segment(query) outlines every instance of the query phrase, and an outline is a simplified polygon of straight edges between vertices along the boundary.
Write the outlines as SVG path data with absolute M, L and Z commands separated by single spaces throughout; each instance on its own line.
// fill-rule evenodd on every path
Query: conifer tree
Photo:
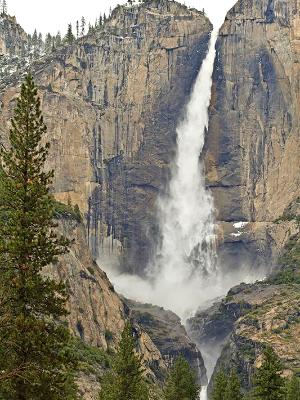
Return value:
M 188 363 L 183 357 L 180 357 L 176 360 L 167 380 L 164 392 L 165 396 L 165 400 L 194 400 L 198 399 L 200 388 L 197 384 L 195 371 L 192 370 Z
M 231 372 L 226 386 L 224 399 L 227 400 L 240 400 L 244 397 L 243 396 L 241 392 L 241 386 L 239 378 L 235 370 L 231 371 Z
M 57 48 L 61 46 L 62 42 L 61 34 L 58 30 L 58 32 L 55 38 L 55 47 Z
M 50 33 L 49 32 L 46 36 L 45 41 L 45 52 L 48 54 L 50 54 L 53 49 L 53 39 Z
M 81 20 L 81 36 L 84 36 L 85 34 L 85 30 L 86 22 L 84 17 L 82 17 Z
M 254 398 L 260 400 L 281 400 L 285 398 L 285 380 L 281 377 L 282 369 L 282 365 L 280 360 L 271 347 L 267 347 L 263 353 L 264 359 L 262 366 L 257 370 L 255 377 Z
M 44 45 L 43 38 L 41 33 L 39 33 L 38 38 L 38 47 L 40 53 L 43 49 Z
M 69 24 L 68 27 L 67 33 L 65 37 L 65 39 L 66 43 L 71 44 L 75 41 L 75 37 L 74 37 L 72 29 L 72 24 Z
M 300 400 L 300 379 L 295 376 L 288 382 L 287 387 L 287 400 Z
M 76 24 L 76 37 L 78 40 L 79 36 L 79 22 L 77 19 Z
M 225 400 L 226 393 L 227 387 L 227 379 L 225 374 L 223 370 L 219 371 L 214 380 L 213 387 L 212 396 L 212 400 Z
M 1 10 L 3 15 L 7 15 L 7 1 L 5 0 L 2 1 Z
M 32 45 L 35 47 L 37 47 L 38 43 L 38 36 L 37 31 L 35 28 L 32 38 Z
M 70 336 L 66 327 L 57 321 L 66 314 L 65 308 L 66 294 L 64 285 L 42 275 L 44 267 L 54 264 L 58 256 L 66 252 L 68 243 L 65 239 L 57 236 L 53 222 L 53 202 L 49 187 L 53 177 L 53 171 L 45 172 L 44 166 L 49 150 L 49 144 L 42 144 L 46 129 L 40 109 L 40 104 L 33 78 L 29 75 L 22 86 L 21 95 L 18 99 L 9 136 L 10 142 L 9 149 L 2 147 L 0 154 L 0 311 L 1 318 L 0 329 L 0 398 L 12 400 L 43 400 L 76 399 L 73 371 L 75 362 L 67 350 L 70 342 Z
M 132 327 L 128 322 L 123 331 L 118 351 L 113 362 L 112 371 L 105 376 L 100 394 L 100 400 L 149 400 L 148 388 L 143 375 L 143 370 L 140 357 L 135 352 L 135 342 L 132 331 Z

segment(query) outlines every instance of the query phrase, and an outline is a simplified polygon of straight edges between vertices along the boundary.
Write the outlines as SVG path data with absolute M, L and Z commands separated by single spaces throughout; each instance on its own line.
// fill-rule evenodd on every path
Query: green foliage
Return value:
M 236 372 L 237 371 L 232 371 L 229 377 L 225 391 L 225 395 L 224 399 L 227 400 L 241 400 L 243 397 L 241 391 L 241 387 L 240 380 Z
M 287 384 L 287 400 L 300 400 L 300 380 L 298 377 L 294 376 Z
M 112 341 L 113 339 L 113 335 L 111 331 L 107 330 L 105 332 L 105 337 L 106 341 Z
M 236 371 L 232 370 L 228 378 L 223 369 L 216 375 L 214 382 L 212 396 L 212 400 L 240 400 L 244 398 L 241 391 L 241 386 L 239 378 Z
M 74 220 L 78 222 L 82 222 L 82 216 L 79 208 L 77 204 L 74 207 L 70 204 L 67 205 L 63 203 L 56 201 L 54 201 L 54 217 L 58 219 L 67 219 Z
M 78 368 L 83 371 L 94 372 L 100 367 L 102 369 L 106 369 L 110 368 L 111 364 L 111 355 L 100 348 L 86 344 L 81 339 L 77 338 L 74 337 L 69 350 L 73 352 L 73 356 L 77 358 L 78 364 Z
M 286 251 L 282 257 L 281 257 L 280 261 L 283 265 L 288 266 L 296 265 L 299 269 L 300 267 L 300 236 L 299 234 L 292 237 L 291 238 L 286 246 Z
M 71 340 L 68 329 L 57 320 L 66 315 L 65 304 L 67 297 L 64 285 L 41 275 L 44 267 L 54 264 L 59 256 L 67 251 L 68 241 L 56 234 L 53 221 L 54 207 L 53 200 L 49 190 L 53 176 L 53 171 L 44 172 L 44 166 L 49 150 L 49 144 L 41 144 L 46 131 L 40 109 L 40 102 L 32 77 L 28 75 L 21 89 L 21 95 L 18 99 L 10 132 L 10 149 L 1 148 L 0 191 L 0 313 L 1 317 L 0 330 L 0 398 L 6 399 L 55 400 L 64 398 L 68 400 L 76 398 L 76 387 L 74 383 L 74 370 L 76 362 L 68 348 Z
M 213 385 L 212 400 L 224 400 L 225 398 L 225 394 L 227 386 L 227 379 L 225 374 L 223 370 L 221 370 L 216 376 L 214 380 Z
M 100 393 L 100 400 L 149 400 L 149 393 L 147 384 L 143 376 L 143 370 L 140 357 L 135 352 L 135 341 L 133 336 L 132 327 L 128 322 L 123 331 L 118 351 L 115 356 L 112 363 L 112 370 L 104 376 L 102 384 L 102 389 Z
M 72 30 L 72 25 L 70 24 L 69 23 L 67 33 L 64 40 L 65 40 L 66 43 L 70 45 L 70 44 L 74 43 L 75 39 L 75 37 Z
M 199 392 L 200 388 L 197 384 L 196 379 L 196 374 L 191 368 L 188 363 L 183 357 L 179 357 L 175 362 L 167 380 L 164 392 L 165 396 L 165 400 L 194 400 L 198 399 Z
M 280 271 L 269 278 L 267 282 L 274 284 L 300 284 L 300 236 L 299 234 L 290 238 L 290 239 L 285 248 L 285 251 L 279 261 L 282 267 Z
M 254 381 L 255 385 L 253 393 L 255 399 L 268 400 L 280 400 L 285 398 L 285 382 L 281 375 L 283 367 L 280 360 L 277 356 L 274 351 L 271 347 L 267 347 L 263 353 L 264 359 L 262 366 L 257 370 Z

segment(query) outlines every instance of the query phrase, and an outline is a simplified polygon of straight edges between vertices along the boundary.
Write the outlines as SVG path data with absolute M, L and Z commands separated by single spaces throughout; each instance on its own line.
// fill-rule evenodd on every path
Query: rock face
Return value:
M 191 366 L 195 370 L 199 377 L 199 383 L 203 385 L 207 384 L 206 370 L 202 356 L 196 345 L 192 342 L 187 333 L 185 328 L 181 323 L 180 318 L 172 312 L 159 307 L 148 304 L 144 304 L 129 300 L 124 300 L 132 312 L 132 317 L 144 331 L 148 333 L 153 342 L 160 351 L 167 366 L 171 367 L 175 359 L 180 355 L 184 356 L 188 361 Z
M 68 324 L 72 333 L 88 345 L 101 349 L 105 352 L 116 349 L 122 333 L 126 320 L 132 319 L 131 312 L 115 291 L 112 285 L 105 274 L 92 259 L 87 243 L 84 224 L 70 218 L 62 218 L 59 222 L 59 231 L 73 241 L 70 252 L 62 257 L 57 265 L 48 268 L 45 272 L 53 278 L 63 280 L 66 284 L 69 296 L 67 307 L 69 314 L 67 318 Z M 166 366 L 161 354 L 146 332 L 135 322 L 134 327 L 137 343 L 137 351 L 140 353 L 149 378 L 157 382 L 164 374 Z M 82 398 L 88 400 L 96 400 L 100 389 L 99 378 L 90 373 L 81 373 L 79 382 Z M 93 368 L 97 371 L 97 366 Z M 104 373 L 100 371 L 100 375 Z
M 238 372 L 244 388 L 248 389 L 251 387 L 254 369 L 260 366 L 262 352 L 266 345 L 271 345 L 283 362 L 285 369 L 284 373 L 288 376 L 299 370 L 300 362 L 300 343 L 299 339 L 300 319 L 299 303 L 300 299 L 300 284 L 274 285 L 266 283 L 260 283 L 253 285 L 241 285 L 231 290 L 225 299 L 207 311 L 199 313 L 189 321 L 189 331 L 193 339 L 200 342 L 209 348 L 220 346 L 220 355 L 214 374 L 221 368 L 228 370 L 235 368 Z
M 289 230 L 294 228 L 287 222 L 276 226 L 272 223 L 283 214 L 285 209 L 299 197 L 300 161 L 299 131 L 300 105 L 299 101 L 300 51 L 300 33 L 299 2 L 290 0 L 239 0 L 228 14 L 219 36 L 213 79 L 213 91 L 210 112 L 210 128 L 207 137 L 205 158 L 208 184 L 213 193 L 220 223 L 220 233 L 222 244 L 220 250 L 226 264 L 238 263 L 239 259 L 252 265 L 268 264 L 274 260 L 290 235 Z M 249 221 L 247 229 L 239 232 L 233 228 L 232 222 Z
M 78 204 L 85 217 L 90 247 L 94 257 L 103 261 L 106 255 L 121 259 L 123 269 L 136 270 L 141 273 L 151 257 L 157 239 L 156 202 L 158 192 L 163 191 L 169 175 L 169 166 L 174 154 L 176 134 L 175 129 L 189 95 L 191 88 L 205 55 L 212 26 L 205 16 L 178 3 L 162 1 L 149 1 L 139 5 L 117 7 L 102 29 L 95 34 L 78 40 L 73 46 L 65 47 L 40 61 L 33 66 L 34 77 L 40 89 L 43 111 L 48 128 L 52 151 L 49 164 L 56 169 L 55 190 L 56 196 L 60 201 Z M 11 113 L 15 97 L 18 92 L 18 75 L 3 78 L 1 84 L 2 90 L 1 137 L 5 134 L 5 122 Z
M 28 39 L 27 35 L 21 26 L 17 23 L 16 18 L 11 16 L 2 14 L 0 18 L 0 56 L 25 56 L 27 53 Z

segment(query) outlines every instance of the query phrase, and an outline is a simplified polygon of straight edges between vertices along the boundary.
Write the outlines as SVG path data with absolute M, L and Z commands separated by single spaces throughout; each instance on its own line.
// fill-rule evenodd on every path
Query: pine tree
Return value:
M 35 28 L 32 38 L 32 45 L 35 47 L 37 47 L 38 43 L 38 36 L 37 31 Z
M 39 33 L 38 38 L 38 46 L 39 52 L 42 52 L 43 50 L 44 45 L 43 38 L 41 33 Z
M 79 22 L 77 19 L 76 24 L 76 37 L 78 40 L 79 36 Z
M 67 44 L 71 44 L 75 41 L 75 37 L 74 37 L 72 29 L 72 25 L 70 24 L 69 23 L 67 33 L 65 37 L 65 40 Z
M 165 400 L 194 400 L 198 399 L 200 388 L 197 384 L 195 371 L 192 370 L 188 363 L 183 357 L 180 357 L 176 360 L 167 380 L 164 392 L 165 396 Z
M 255 378 L 254 398 L 264 400 L 280 400 L 284 399 L 285 395 L 285 380 L 281 377 L 282 369 L 282 365 L 280 360 L 271 347 L 267 347 L 263 353 L 264 361 L 261 367 L 257 371 Z
M 46 129 L 40 109 L 40 104 L 33 78 L 29 75 L 22 86 L 21 95 L 18 99 L 9 136 L 10 142 L 10 149 L 1 148 L 0 157 L 0 311 L 1 318 L 0 329 L 0 398 L 12 400 L 42 400 L 75 399 L 76 388 L 74 383 L 73 370 L 76 364 L 67 350 L 71 339 L 67 328 L 57 320 L 66 315 L 65 307 L 66 294 L 64 285 L 45 277 L 41 273 L 46 266 L 54 264 L 58 256 L 66 252 L 68 243 L 65 239 L 57 236 L 53 222 L 53 202 L 49 189 L 53 176 L 53 172 L 44 172 L 44 166 L 49 150 L 49 144 L 42 144 Z
M 3 15 L 7 15 L 7 4 L 6 0 L 3 0 L 2 3 L 1 7 L 2 13 Z
M 46 36 L 45 41 L 45 52 L 48 54 L 50 54 L 52 50 L 52 37 L 50 33 L 49 32 Z
M 287 400 L 300 400 L 300 379 L 295 376 L 288 382 L 287 387 Z
M 112 371 L 105 376 L 100 394 L 100 400 L 149 400 L 148 388 L 143 375 L 143 370 L 140 357 L 135 352 L 135 342 L 132 331 L 132 327 L 128 322 L 123 331 L 118 351 L 115 357 L 112 367 Z
M 240 400 L 244 397 L 243 396 L 241 392 L 241 386 L 239 378 L 236 372 L 237 371 L 231 371 L 231 373 L 227 382 L 224 399 L 227 400 Z
M 61 34 L 62 33 L 58 32 L 55 38 L 55 47 L 58 48 L 61 46 L 62 42 Z
M 214 377 L 212 396 L 212 400 L 225 400 L 226 393 L 227 387 L 227 379 L 225 374 L 223 370 L 219 371 L 215 378 Z
M 86 22 L 84 17 L 82 17 L 81 20 L 81 36 L 84 36 L 85 34 L 85 30 Z

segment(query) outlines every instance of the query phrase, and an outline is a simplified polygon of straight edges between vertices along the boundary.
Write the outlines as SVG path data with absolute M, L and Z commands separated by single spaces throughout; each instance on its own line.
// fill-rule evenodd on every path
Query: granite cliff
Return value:
M 83 399 L 90 400 L 96 399 L 100 390 L 101 378 L 108 366 L 109 358 L 118 345 L 126 321 L 132 321 L 136 339 L 136 349 L 140 354 L 149 380 L 156 383 L 161 382 L 166 372 L 166 365 L 160 352 L 147 333 L 134 319 L 133 313 L 116 292 L 105 274 L 92 259 L 87 243 L 84 226 L 72 212 L 65 211 L 58 216 L 58 226 L 59 232 L 72 241 L 70 251 L 60 259 L 57 264 L 45 270 L 45 274 L 50 274 L 52 278 L 63 280 L 66 284 L 69 299 L 67 305 L 68 316 L 67 321 L 69 328 L 78 341 L 78 356 L 84 360 L 78 379 L 80 391 Z
M 170 311 L 154 305 L 140 303 L 126 299 L 125 302 L 130 308 L 132 317 L 144 331 L 148 333 L 153 342 L 160 351 L 165 363 L 167 367 L 171 367 L 178 356 L 182 354 L 194 370 L 198 372 L 199 378 L 199 383 L 203 385 L 207 384 L 206 368 L 200 351 L 194 342 L 189 337 L 185 328 L 182 324 L 180 319 L 177 315 Z
M 213 90 L 210 111 L 210 127 L 207 137 L 205 157 L 208 184 L 213 194 L 220 224 L 220 252 L 223 264 L 236 265 L 244 263 L 253 266 L 271 265 L 276 259 L 289 237 L 298 230 L 292 221 L 283 220 L 278 224 L 274 224 L 299 197 L 300 162 L 299 151 L 299 84 L 300 32 L 299 1 L 240 0 L 229 12 L 219 35 L 213 79 Z M 233 223 L 244 222 L 241 229 Z
M 139 5 L 117 7 L 103 27 L 94 34 L 78 40 L 71 46 L 65 46 L 48 57 L 41 58 L 32 67 L 34 77 L 40 89 L 43 111 L 48 128 L 51 147 L 50 166 L 56 169 L 54 188 L 57 200 L 78 204 L 85 218 L 89 243 L 94 259 L 100 258 L 103 263 L 108 257 L 111 264 L 114 257 L 123 264 L 121 268 L 141 273 L 150 259 L 158 237 L 155 205 L 158 192 L 163 191 L 169 175 L 169 167 L 174 155 L 176 136 L 175 128 L 207 49 L 211 24 L 202 13 L 177 3 L 163 0 L 159 2 L 149 1 Z M 20 72 L 4 77 L 1 81 L 1 137 L 5 134 L 7 121 L 18 93 Z

